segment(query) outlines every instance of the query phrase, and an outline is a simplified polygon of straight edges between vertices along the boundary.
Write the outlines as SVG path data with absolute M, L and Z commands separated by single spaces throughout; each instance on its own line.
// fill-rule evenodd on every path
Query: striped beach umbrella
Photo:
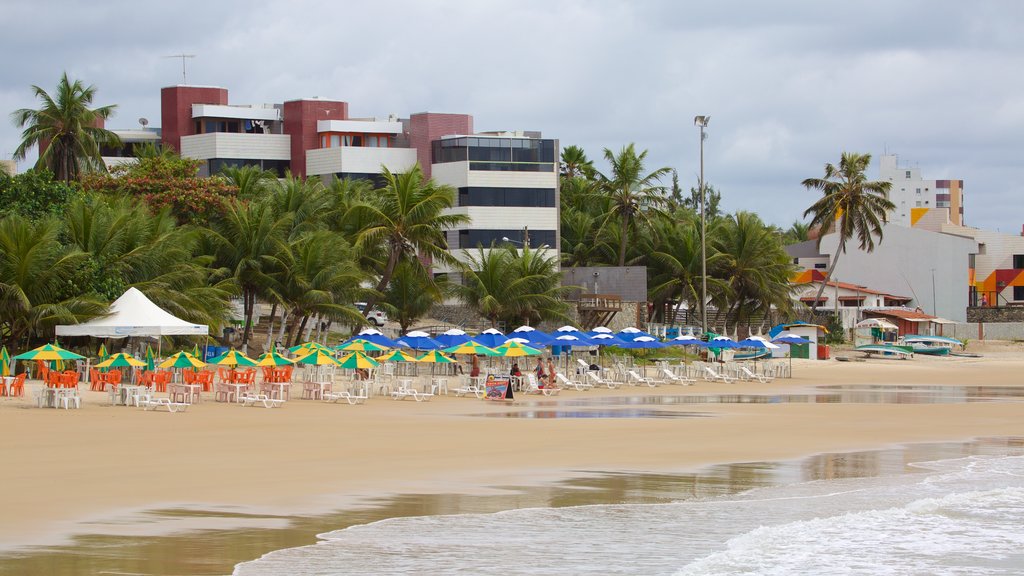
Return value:
M 289 348 L 289 352 L 301 356 L 307 354 L 311 351 L 316 350 L 324 351 L 328 353 L 332 352 L 329 347 L 317 342 L 308 342 Z
M 348 369 L 367 369 L 376 368 L 379 366 L 379 362 L 367 356 L 363 352 L 355 351 L 342 359 L 338 364 L 340 367 Z
M 199 359 L 203 358 L 202 357 L 198 344 L 199 343 L 196 343 L 193 348 L 191 354 L 194 358 Z
M 356 351 L 367 352 L 387 351 L 389 347 L 374 343 L 368 340 L 360 338 L 353 338 L 336 347 L 335 350 L 351 352 Z
M 207 364 L 185 351 L 181 351 L 174 354 L 159 364 L 159 367 L 164 369 L 173 368 L 201 368 Z
M 498 356 L 501 354 L 494 349 L 493 349 L 471 340 L 461 344 L 449 347 L 442 351 L 448 354 L 470 354 L 488 356 Z
M 97 355 L 101 362 L 108 358 L 109 354 L 105 347 L 105 344 L 101 342 Z
M 248 367 L 256 366 L 256 361 L 248 357 L 234 349 L 232 349 L 215 358 L 210 360 L 210 364 L 214 364 L 228 366 L 250 366 Z
M 151 371 L 156 369 L 156 365 L 155 356 L 151 346 L 147 346 L 147 350 L 145 360 L 145 365 L 146 369 Z
M 521 357 L 542 354 L 541 350 L 522 344 L 514 340 L 509 340 L 495 349 L 502 357 Z
M 140 367 L 145 366 L 145 363 L 126 353 L 118 353 L 110 356 L 105 360 L 97 364 L 96 368 L 113 368 L 136 367 Z
M 290 365 L 295 363 L 295 360 L 290 359 L 280 355 L 275 351 L 270 351 L 261 355 L 258 359 L 256 363 L 257 366 L 277 366 Z
M 457 361 L 438 350 L 433 350 L 417 358 L 417 362 L 443 364 L 454 363 Z
M 416 357 L 400 349 L 396 349 L 375 359 L 380 362 L 416 362 Z
M 334 357 L 333 352 L 328 349 L 326 351 L 318 349 L 298 357 L 294 362 L 309 365 L 315 365 L 319 366 L 324 365 L 339 365 L 338 360 Z
M 11 365 L 11 359 L 5 345 L 0 350 L 0 376 L 10 376 L 11 374 L 10 363 Z
M 47 344 L 18 355 L 13 358 L 15 360 L 40 360 L 47 361 L 76 360 L 85 359 L 85 357 L 62 348 L 54 344 Z

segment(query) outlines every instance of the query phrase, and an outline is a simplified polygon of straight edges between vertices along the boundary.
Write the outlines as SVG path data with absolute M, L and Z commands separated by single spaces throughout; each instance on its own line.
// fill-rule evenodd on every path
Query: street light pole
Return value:
M 707 331 L 707 291 L 706 278 L 707 274 L 706 267 L 706 230 L 705 207 L 704 156 L 705 129 L 707 126 L 711 116 L 695 116 L 694 123 L 700 130 L 700 178 L 699 182 L 700 200 L 701 244 L 701 262 L 702 266 L 701 289 L 701 330 L 703 336 Z

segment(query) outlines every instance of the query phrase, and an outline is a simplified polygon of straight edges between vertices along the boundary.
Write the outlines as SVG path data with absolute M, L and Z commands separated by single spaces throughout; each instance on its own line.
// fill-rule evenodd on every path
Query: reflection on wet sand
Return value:
M 755 488 L 815 480 L 892 475 L 915 471 L 910 463 L 978 455 L 1024 454 L 1024 438 L 994 438 L 965 443 L 934 443 L 884 450 L 820 455 L 796 461 L 768 463 L 762 462 L 713 466 L 696 473 L 680 474 L 581 473 L 579 478 L 540 487 L 501 487 L 508 493 L 487 496 L 454 494 L 400 496 L 368 503 L 365 507 L 310 517 L 281 516 L 188 510 L 154 510 L 144 515 L 138 522 L 172 522 L 186 520 L 191 524 L 212 526 L 238 524 L 234 528 L 196 530 L 181 534 L 158 536 L 86 535 L 75 537 L 72 545 L 31 549 L 0 557 L 0 575 L 45 574 L 56 576 L 79 574 L 189 574 L 206 575 L 230 573 L 236 563 L 258 557 L 272 550 L 311 544 L 319 533 L 394 517 L 464 513 L 488 513 L 522 507 L 558 507 L 610 503 L 655 503 L 728 495 Z

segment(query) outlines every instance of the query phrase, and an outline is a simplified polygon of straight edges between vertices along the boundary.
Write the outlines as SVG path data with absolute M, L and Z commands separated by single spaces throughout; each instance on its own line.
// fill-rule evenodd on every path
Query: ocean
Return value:
M 275 551 L 235 567 L 236 575 L 388 575 L 395 574 L 560 575 L 568 574 L 704 576 L 709 575 L 1024 575 L 1024 457 L 1019 449 L 998 455 L 980 455 L 917 461 L 898 449 L 889 455 L 897 460 L 854 478 L 828 472 L 849 465 L 841 454 L 809 471 L 805 463 L 777 469 L 769 485 L 723 495 L 691 485 L 668 501 L 517 509 L 487 514 L 458 514 L 392 518 L 320 534 L 317 544 Z

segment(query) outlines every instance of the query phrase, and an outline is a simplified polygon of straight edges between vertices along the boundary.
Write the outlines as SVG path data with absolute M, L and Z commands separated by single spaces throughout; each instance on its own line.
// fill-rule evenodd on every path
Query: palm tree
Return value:
M 277 182 L 277 177 L 275 172 L 271 170 L 264 170 L 254 165 L 246 165 L 241 167 L 227 166 L 222 169 L 221 174 L 229 183 L 238 188 L 238 196 L 243 199 L 259 198 L 266 192 L 268 188 Z
M 865 172 L 870 164 L 871 155 L 843 152 L 838 168 L 829 162 L 825 165 L 824 178 L 808 178 L 801 183 L 807 188 L 821 191 L 824 195 L 804 212 L 804 217 L 811 216 L 810 227 L 819 231 L 817 245 L 820 251 L 821 241 L 827 231 L 834 228 L 839 236 L 839 243 L 827 272 L 825 280 L 820 286 L 814 301 L 815 305 L 819 302 L 826 285 L 831 279 L 840 254 L 845 253 L 847 241 L 856 235 L 860 249 L 870 253 L 874 248 L 876 235 L 880 243 L 883 235 L 882 227 L 888 220 L 889 212 L 895 210 L 895 205 L 887 198 L 892 183 L 884 181 L 868 181 Z
M 688 311 L 700 310 L 702 265 L 699 222 L 690 221 L 675 222 L 662 218 L 657 224 L 660 229 L 655 233 L 661 242 L 644 249 L 649 255 L 648 269 L 650 298 L 655 304 L 654 311 L 655 315 L 662 308 L 661 304 L 672 299 L 677 302 L 676 311 L 685 303 Z M 708 229 L 709 240 L 708 244 L 707 265 L 709 270 L 715 270 L 724 256 L 718 253 L 715 247 L 721 227 L 713 223 Z M 712 293 L 722 292 L 728 286 L 726 281 L 716 277 L 708 277 L 707 283 Z
M 492 246 L 488 249 L 478 246 L 478 255 L 470 257 L 467 271 L 463 272 L 463 284 L 453 286 L 453 291 L 460 299 L 494 324 L 499 322 L 512 323 L 535 323 L 547 319 L 568 321 L 568 306 L 562 298 L 571 287 L 561 287 L 556 258 L 543 256 L 543 252 L 525 247 L 520 250 L 510 244 L 503 247 Z
M 24 345 L 31 339 L 52 335 L 53 325 L 83 322 L 104 313 L 108 305 L 90 293 L 81 294 L 72 280 L 88 256 L 83 252 L 61 246 L 58 240 L 60 228 L 57 219 L 49 218 L 34 223 L 20 216 L 12 215 L 0 220 L 0 340 L 15 345 Z
M 809 240 L 810 225 L 799 220 L 796 220 L 791 224 L 790 228 L 783 232 L 783 239 L 786 244 L 793 244 L 803 242 Z
M 285 236 L 290 225 L 290 215 L 277 213 L 268 202 L 255 202 L 245 203 L 235 199 L 228 203 L 225 216 L 216 222 L 211 232 L 219 245 L 217 254 L 219 264 L 227 269 L 235 280 L 242 294 L 245 325 L 241 346 L 247 345 L 252 328 L 252 320 L 258 295 L 266 294 L 275 281 L 273 273 L 281 267 L 281 254 L 286 250 Z
M 391 318 L 399 323 L 401 333 L 406 333 L 413 324 L 428 313 L 433 305 L 441 301 L 447 287 L 444 281 L 432 278 L 430 273 L 418 262 L 406 260 L 399 263 L 385 292 L 383 301 L 388 305 L 388 312 Z
M 105 172 L 106 168 L 101 159 L 100 147 L 104 145 L 119 146 L 121 141 L 114 133 L 97 126 L 111 116 L 116 106 L 112 105 L 90 109 L 96 90 L 94 86 L 85 87 L 79 79 L 71 83 L 65 71 L 58 83 L 56 93 L 52 96 L 38 86 L 32 86 L 33 92 L 42 104 L 41 109 L 20 109 L 11 114 L 15 125 L 24 128 L 20 144 L 14 153 L 14 159 L 24 159 L 29 149 L 37 145 L 41 146 L 36 168 L 49 168 L 58 179 L 65 181 L 77 181 L 83 173 L 93 171 Z
M 594 177 L 595 171 L 593 161 L 589 160 L 584 150 L 578 146 L 570 145 L 562 149 L 560 174 L 562 178 L 573 178 L 582 177 L 588 179 Z
M 611 166 L 611 177 L 599 175 L 602 195 L 610 201 L 610 208 L 601 227 L 603 230 L 612 220 L 617 220 L 620 228 L 619 241 L 618 266 L 624 266 L 626 262 L 626 252 L 630 239 L 629 230 L 637 220 L 648 221 L 648 212 L 655 211 L 665 204 L 664 187 L 655 183 L 668 173 L 672 170 L 666 166 L 645 174 L 644 161 L 647 155 L 647 151 L 637 154 L 632 143 L 623 148 L 617 155 L 608 149 L 604 149 L 604 156 Z
M 364 219 L 365 225 L 356 236 L 356 247 L 365 251 L 375 246 L 385 246 L 387 256 L 376 290 L 377 294 L 385 291 L 400 260 L 417 256 L 439 261 L 458 268 L 462 265 L 446 250 L 445 230 L 470 221 L 469 217 L 461 214 L 445 214 L 455 203 L 455 191 L 452 187 L 437 185 L 431 180 L 424 180 L 421 168 L 417 164 L 407 173 L 393 173 L 385 167 L 382 174 L 385 184 L 370 201 L 361 203 L 356 209 Z M 377 295 L 370 295 L 364 313 L 371 312 L 377 300 Z
M 727 317 L 732 317 L 738 325 L 758 314 L 766 314 L 774 308 L 785 316 L 792 306 L 790 278 L 795 269 L 778 236 L 754 214 L 749 212 L 740 212 L 723 220 L 721 232 L 716 235 L 714 248 L 718 255 L 714 268 L 715 274 L 727 284 L 728 290 L 723 294 L 729 305 Z

